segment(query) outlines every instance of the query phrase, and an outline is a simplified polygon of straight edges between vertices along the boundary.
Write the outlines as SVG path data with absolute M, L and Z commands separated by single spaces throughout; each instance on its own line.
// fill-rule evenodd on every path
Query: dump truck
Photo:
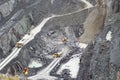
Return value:
M 62 54 L 60 53 L 54 53 L 53 56 L 53 58 L 56 58 L 61 57 Z
M 17 48 L 22 48 L 23 47 L 23 43 L 19 42 L 17 42 L 16 45 Z

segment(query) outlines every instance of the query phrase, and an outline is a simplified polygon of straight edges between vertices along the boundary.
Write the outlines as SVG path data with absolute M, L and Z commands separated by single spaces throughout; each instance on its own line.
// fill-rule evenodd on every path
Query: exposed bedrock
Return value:
M 80 70 L 78 76 L 78 80 L 120 80 L 120 59 L 119 61 L 120 57 L 120 43 L 119 45 L 120 41 L 119 35 L 120 33 L 120 28 L 119 30 L 120 26 L 119 22 L 120 20 L 120 15 L 119 17 L 120 11 L 119 12 L 120 7 L 120 3 L 119 5 L 120 1 L 118 0 L 115 1 L 111 0 L 105 0 L 108 1 L 107 6 L 108 6 L 109 14 L 107 18 L 106 19 L 105 26 L 104 24 L 104 29 L 100 35 L 95 39 L 95 42 L 91 43 L 84 52 L 80 61 L 81 61 L 80 66 Z M 109 40 L 106 39 L 106 37 L 108 34 L 108 32 L 111 32 L 111 35 L 108 37 L 112 36 L 113 37 Z
M 28 33 L 33 27 L 32 25 L 38 25 L 43 19 L 44 18 L 50 16 L 52 14 L 62 14 L 71 12 L 76 11 L 79 9 L 83 8 L 85 5 L 80 3 L 80 1 L 75 1 L 71 0 L 61 1 L 59 2 L 59 0 L 55 0 L 54 4 L 53 2 L 52 4 L 50 0 L 3 0 L 5 1 L 1 1 L 0 10 L 0 19 L 1 21 L 0 26 L 1 24 L 0 31 L 0 48 L 1 52 L 0 53 L 2 54 L 1 57 L 4 57 L 10 53 L 12 49 L 15 45 L 17 41 L 18 41 L 22 38 L 24 34 Z M 55 4 L 58 3 L 60 5 Z M 59 6 L 57 7 L 59 8 L 55 7 L 55 6 Z M 63 9 L 64 7 L 64 11 Z M 59 13 L 60 12 L 62 13 Z
M 50 63 L 52 59 L 47 59 L 46 56 L 48 54 L 52 54 L 61 50 L 61 49 L 64 45 L 65 44 L 60 44 L 60 47 L 58 47 L 59 43 L 56 42 L 58 42 L 62 43 L 62 38 L 64 37 L 68 38 L 68 42 L 71 44 L 67 45 L 71 47 L 71 46 L 75 47 L 74 42 L 77 42 L 77 39 L 81 34 L 83 30 L 82 29 L 83 23 L 85 19 L 91 11 L 93 9 L 86 9 L 82 11 L 78 11 L 81 9 L 87 6 L 85 4 L 79 0 L 56 0 L 53 2 L 52 2 L 49 0 L 4 0 L 0 2 L 0 22 L 1 20 L 0 27 L 0 54 L 1 54 L 0 58 L 6 58 L 11 52 L 15 46 L 18 41 L 26 34 L 40 23 L 43 19 L 53 15 L 53 14 L 56 15 L 64 15 L 64 16 L 56 17 L 49 20 L 42 29 L 42 31 L 35 36 L 35 38 L 22 48 L 22 49 L 19 54 L 19 56 L 12 60 L 2 71 L 3 72 L 7 71 L 8 67 L 11 66 L 11 69 L 17 68 L 16 67 L 11 65 L 14 65 L 18 64 L 22 65 L 22 69 L 23 71 L 23 67 L 28 66 L 29 61 L 30 63 L 30 58 L 40 58 L 43 63 L 45 66 L 49 63 Z M 71 13 L 73 14 L 69 14 L 66 13 Z M 63 14 L 68 14 L 65 15 Z M 45 40 L 47 39 L 48 41 Z M 51 44 L 50 42 L 51 40 Z

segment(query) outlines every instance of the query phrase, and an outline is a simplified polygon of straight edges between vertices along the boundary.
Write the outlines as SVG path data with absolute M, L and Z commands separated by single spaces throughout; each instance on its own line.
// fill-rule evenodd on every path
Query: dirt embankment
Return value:
M 94 9 L 88 16 L 85 21 L 83 25 L 84 31 L 83 35 L 81 36 L 80 36 L 79 40 L 81 43 L 85 43 L 88 44 L 93 41 L 98 34 L 103 30 L 105 20 L 107 12 L 107 10 L 105 4 L 101 3 L 97 6 L 96 5 L 96 9 L 95 7 Z

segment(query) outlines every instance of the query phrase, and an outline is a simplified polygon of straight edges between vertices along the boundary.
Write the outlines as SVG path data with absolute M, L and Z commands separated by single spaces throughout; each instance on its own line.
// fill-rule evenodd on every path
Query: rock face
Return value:
M 2 0 L 0 6 L 0 22 L 1 20 L 0 26 L 1 24 L 0 31 L 0 44 L 1 56 L 2 58 L 9 54 L 10 53 L 12 48 L 15 46 L 16 42 L 20 40 L 23 36 L 24 34 L 28 33 L 31 28 L 32 25 L 36 25 L 42 21 L 44 17 L 46 17 L 52 14 L 62 14 L 74 11 L 84 7 L 84 4 L 82 4 L 76 0 L 77 1 L 70 0 L 62 1 L 60 2 L 56 0 L 55 0 L 53 5 L 50 1 L 51 0 Z M 58 8 L 56 7 L 54 6 L 58 6 Z M 62 13 L 57 13 L 60 12 Z M 64 11 L 63 9 L 64 7 Z
M 28 18 L 24 16 L 23 16 L 20 21 L 19 21 L 13 25 L 10 25 L 13 23 L 11 22 L 7 24 L 9 29 L 10 30 L 6 30 L 9 32 L 5 33 L 7 32 L 5 31 L 6 32 L 1 34 L 1 40 L 0 38 L 1 43 L 0 45 L 1 47 L 1 51 L 2 49 L 1 54 L 2 54 L 4 55 L 0 57 L 4 58 L 7 54 L 8 55 L 11 49 L 12 48 L 13 48 L 18 40 L 20 40 L 23 35 L 29 30 L 31 26 L 30 25 L 31 22 L 30 22 L 29 18 Z M 6 29 L 8 28 L 6 26 L 6 28 L 4 27 Z
M 96 1 L 98 0 L 86 0 L 89 1 L 91 4 L 96 5 Z
M 100 35 L 95 39 L 95 42 L 90 44 L 84 52 L 83 57 L 82 55 L 80 66 L 80 70 L 78 76 L 78 80 L 120 80 L 120 76 L 119 71 L 120 63 L 119 58 L 120 60 L 119 52 L 120 54 L 119 49 L 120 51 L 119 46 L 120 46 L 119 44 L 120 40 L 118 35 L 119 35 L 120 32 L 119 27 L 120 24 L 119 23 L 120 18 L 119 15 L 119 10 L 120 6 L 119 3 L 120 1 L 118 0 L 111 2 L 113 4 L 107 4 L 109 9 L 111 13 L 109 13 L 109 15 L 106 19 L 106 20 L 105 24 L 104 29 Z M 106 36 L 109 31 L 113 32 L 112 33 L 112 37 L 111 41 L 107 40 L 106 41 Z M 106 1 L 110 1 L 112 0 L 108 0 Z
M 79 12 L 78 10 L 83 8 L 86 6 L 79 0 L 3 0 L 1 1 L 0 2 L 0 59 L 5 58 L 10 54 L 16 43 L 18 41 L 33 28 L 39 24 L 43 19 L 52 15 L 64 15 L 66 16 L 57 17 L 50 19 L 45 25 L 42 29 L 42 31 L 37 34 L 34 39 L 24 46 L 17 57 L 10 62 L 1 72 L 5 72 L 8 70 L 8 72 L 14 75 L 16 73 L 14 72 L 21 73 L 24 68 L 25 67 L 29 65 L 30 59 L 36 59 L 43 64 L 43 68 L 48 65 L 53 59 L 48 56 L 54 53 L 59 52 L 62 48 L 66 46 L 66 45 L 71 49 L 76 46 L 75 42 L 76 43 L 83 32 L 83 23 L 85 22 L 86 18 L 88 15 L 94 8 L 84 10 Z M 120 1 L 118 0 L 105 0 L 107 4 L 108 12 L 108 17 L 107 15 L 106 20 L 104 23 L 104 28 L 103 30 L 98 37 L 96 37 L 94 42 L 88 45 L 89 46 L 85 49 L 81 59 L 80 60 L 80 68 L 78 76 L 76 80 L 120 80 L 120 74 L 119 70 L 120 66 L 120 55 L 119 57 L 120 49 L 120 37 L 119 39 L 120 29 L 119 27 L 120 23 Z M 111 31 L 112 35 L 112 39 L 107 41 L 106 37 L 109 31 Z M 41 68 L 37 69 L 31 69 L 34 71 L 29 74 L 31 75 L 35 74 L 34 72 L 40 70 Z M 89 1 L 94 5 L 96 4 L 95 0 L 87 0 Z M 67 38 L 68 42 L 64 43 L 62 41 L 63 38 Z M 71 14 L 65 15 L 66 13 L 76 12 Z M 10 69 L 9 71 L 8 69 L 9 67 Z M 96 18 L 94 21 L 97 20 Z
M 29 63 L 31 58 L 41 59 L 39 60 L 42 61 L 44 66 L 51 62 L 51 59 L 47 59 L 46 56 L 48 54 L 52 54 L 61 50 L 61 48 L 65 45 L 60 45 L 60 47 L 56 46 L 59 44 L 54 42 L 56 42 L 55 36 L 56 37 L 58 37 L 58 42 L 62 42 L 61 41 L 63 37 L 67 37 L 70 42 L 69 46 L 78 40 L 76 39 L 82 34 L 80 34 L 82 26 L 82 24 L 87 16 L 88 14 L 92 9 L 86 9 L 81 12 L 77 10 L 79 10 L 85 7 L 86 7 L 85 3 L 81 3 L 81 1 L 79 0 L 53 0 L 53 3 L 52 0 L 2 0 L 4 1 L 0 1 L 0 22 L 1 20 L 0 27 L 0 57 L 1 59 L 4 58 L 9 55 L 16 44 L 25 34 L 29 33 L 29 31 L 39 24 L 43 19 L 52 15 L 63 15 L 69 13 L 76 12 L 74 13 L 59 17 L 56 17 L 48 21 L 47 23 L 40 33 L 37 34 L 33 40 L 23 47 L 21 51 L 20 52 L 19 56 L 12 60 L 1 72 L 6 72 L 9 66 L 10 68 L 10 73 L 16 74 L 13 72 L 18 72 L 22 71 L 25 66 L 28 66 L 28 62 Z M 51 43 L 46 41 L 46 39 L 48 39 L 52 42 Z M 18 67 L 20 68 L 16 68 L 16 65 L 22 65 Z M 75 25 L 75 29 L 74 27 Z
M 0 51 L 1 56 L 0 57 L 4 58 L 4 57 L 10 53 L 12 48 L 15 46 L 16 42 L 20 40 L 22 36 L 30 30 L 31 24 L 30 17 L 26 16 L 23 12 L 23 10 L 20 10 L 16 11 L 16 14 L 14 11 L 16 7 L 16 4 L 20 4 L 15 0 L 9 0 L 11 1 L 7 1 L 1 5 L 0 6 L 0 10 L 2 17 L 1 21 L 2 19 L 0 26 L 1 24 L 0 31 L 0 45 L 1 53 Z
M 106 17 L 107 11 L 106 7 L 101 7 L 106 5 L 101 4 L 101 6 L 99 6 L 95 7 L 95 8 L 89 15 L 86 19 L 83 25 L 84 31 L 84 33 L 80 36 L 79 40 L 81 43 L 85 43 L 88 44 L 92 41 L 93 41 L 96 36 L 100 33 L 101 33 L 101 32 L 103 29 L 104 22 Z
M 24 46 L 20 52 L 19 56 L 15 59 L 20 62 L 21 65 L 22 63 L 23 67 L 28 66 L 28 64 L 30 61 L 30 59 L 35 59 L 33 58 L 37 59 L 35 60 L 40 59 L 41 62 L 42 60 L 43 66 L 44 67 L 49 64 L 50 64 L 50 63 L 52 59 L 47 57 L 46 55 L 50 55 L 49 56 L 55 53 L 56 52 L 62 51 L 60 50 L 67 45 L 67 46 L 71 48 L 76 46 L 75 43 L 77 42 L 77 38 L 75 34 L 78 34 L 79 37 L 81 34 L 80 32 L 83 30 L 79 31 L 81 28 L 82 30 L 82 24 L 87 16 L 89 14 L 88 9 L 86 9 L 80 12 L 77 12 L 73 14 L 65 16 L 57 17 L 50 19 L 45 25 L 42 29 L 42 31 L 36 35 L 34 39 L 30 42 Z M 62 41 L 62 40 L 65 36 L 66 37 L 68 41 L 68 42 L 64 44 Z M 14 64 L 14 62 L 9 63 L 12 64 Z M 76 32 L 73 30 L 77 30 Z M 33 74 L 31 73 L 30 73 L 31 75 Z M 79 16 L 80 15 L 82 16 Z
M 8 16 L 13 10 L 16 6 L 17 2 L 14 0 L 10 0 L 4 3 L 5 4 L 0 5 L 0 11 L 3 16 L 4 17 Z

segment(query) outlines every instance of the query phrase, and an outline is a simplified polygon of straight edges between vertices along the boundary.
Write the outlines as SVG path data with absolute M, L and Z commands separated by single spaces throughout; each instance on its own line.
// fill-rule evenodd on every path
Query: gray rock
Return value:
M 113 1 L 112 4 L 108 4 L 115 7 L 114 8 L 110 7 L 110 6 L 108 7 L 113 9 L 109 9 L 111 10 L 112 10 L 112 11 L 106 20 L 110 20 L 108 19 L 112 16 L 116 18 L 114 19 L 116 20 L 112 19 L 112 23 L 106 23 L 105 27 L 104 28 L 104 29 L 100 35 L 96 38 L 94 43 L 90 43 L 93 45 L 89 45 L 82 56 L 80 65 L 80 69 L 77 80 L 119 80 L 120 75 L 119 74 L 120 62 L 119 58 L 120 60 L 120 53 L 119 49 L 120 51 L 119 45 L 120 47 L 119 43 L 120 41 L 119 36 L 120 32 L 119 27 L 120 24 L 119 23 L 120 18 L 119 15 L 119 0 L 115 1 Z M 107 42 L 105 38 L 108 31 L 111 31 L 112 33 L 112 40 Z
M 0 5 L 0 12 L 2 13 L 3 17 L 6 17 L 7 16 L 12 12 L 16 5 L 16 0 L 8 0 L 10 1 L 3 3 L 5 4 Z

